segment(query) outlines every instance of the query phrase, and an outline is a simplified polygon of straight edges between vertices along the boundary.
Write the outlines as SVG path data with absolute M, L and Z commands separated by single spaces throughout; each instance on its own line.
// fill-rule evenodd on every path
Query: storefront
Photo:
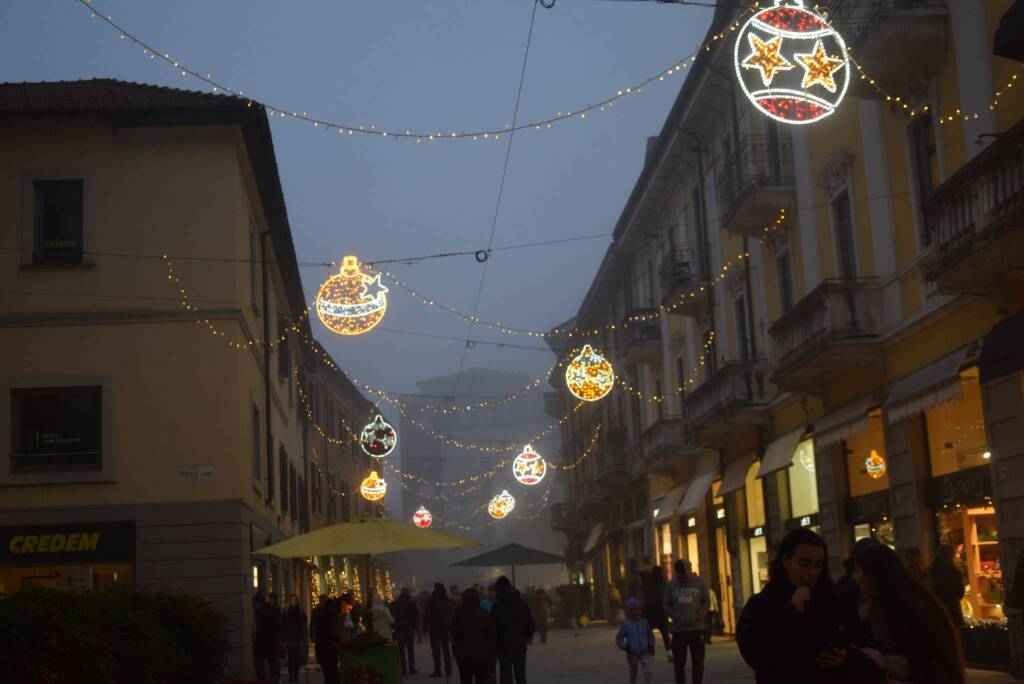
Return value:
M 767 529 L 762 481 L 758 476 L 761 464 L 755 461 L 749 468 L 745 478 L 744 493 L 746 508 L 746 525 L 744 537 L 747 548 L 750 576 L 750 589 L 747 593 L 748 597 L 760 592 L 768 580 L 770 562 L 766 536 Z
M 706 507 L 707 499 L 713 482 L 718 476 L 717 468 L 705 471 L 696 476 L 690 481 L 678 510 L 680 518 L 680 528 L 681 532 L 680 547 L 681 554 L 689 561 L 695 573 L 700 574 L 703 565 L 700 550 L 701 536 L 699 530 L 699 525 L 701 514 Z
M 727 520 L 725 501 L 722 491 L 724 479 L 716 480 L 712 486 L 712 501 L 708 526 L 711 533 L 711 552 L 714 563 L 714 574 L 711 581 L 719 601 L 723 632 L 731 634 L 735 632 L 733 584 L 732 579 L 732 558 L 729 550 Z
M 37 586 L 53 588 L 96 589 L 122 584 L 133 584 L 135 576 L 136 542 L 135 522 L 131 521 L 117 521 L 40 525 L 24 525 L 0 527 L 0 592 L 11 591 L 30 586 Z
M 805 437 L 805 431 L 802 426 L 771 442 L 767 447 L 758 472 L 758 478 L 762 480 L 771 477 L 785 478 L 784 482 L 777 484 L 773 491 L 788 493 L 788 501 L 785 500 L 785 494 L 781 494 L 775 504 L 779 507 L 786 530 L 802 527 L 820 531 L 818 520 L 818 489 L 815 470 L 814 445 L 811 439 Z
M 848 498 L 845 505 L 853 543 L 865 538 L 872 538 L 895 549 L 895 536 L 890 514 L 890 486 L 882 412 L 877 409 L 869 412 L 865 429 L 847 437 L 844 442 Z
M 686 490 L 686 485 L 680 485 L 655 498 L 653 504 L 652 516 L 654 520 L 655 546 L 657 553 L 657 563 L 661 565 L 667 577 L 671 577 L 673 563 L 675 559 L 683 557 L 682 545 L 675 547 L 674 542 L 675 532 L 673 526 L 679 506 Z

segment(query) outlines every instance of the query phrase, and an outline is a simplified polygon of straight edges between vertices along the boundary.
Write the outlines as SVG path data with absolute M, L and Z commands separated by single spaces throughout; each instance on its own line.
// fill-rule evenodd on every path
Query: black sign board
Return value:
M 131 521 L 110 521 L 44 525 L 25 525 L 0 527 L 0 565 L 12 566 L 45 565 L 123 561 L 135 559 L 135 523 Z
M 727 524 L 726 506 L 714 506 L 713 513 L 712 525 L 716 527 L 723 526 Z
M 809 528 L 818 526 L 820 523 L 820 515 L 817 513 L 788 519 L 786 523 L 786 529 L 789 530 L 800 528 Z
M 766 536 L 766 526 L 762 525 L 760 526 L 752 527 L 745 530 L 745 536 L 750 539 L 762 537 Z
M 945 505 L 959 504 L 964 505 L 984 505 L 987 499 L 992 497 L 993 493 L 990 468 L 987 464 L 973 468 L 933 478 L 928 481 L 927 496 L 927 502 L 931 508 L 938 509 Z
M 888 489 L 874 493 L 846 499 L 845 504 L 847 521 L 851 524 L 875 523 L 890 516 L 890 493 Z

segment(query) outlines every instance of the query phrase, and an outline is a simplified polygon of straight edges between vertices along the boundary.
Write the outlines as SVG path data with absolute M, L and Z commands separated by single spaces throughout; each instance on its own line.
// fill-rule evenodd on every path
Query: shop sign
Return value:
M 90 563 L 108 561 L 135 560 L 135 523 L 131 521 L 119 521 L 45 525 L 31 525 L 0 527 L 0 565 L 49 565 L 69 563 Z
M 179 480 L 212 480 L 214 476 L 214 465 L 179 465 L 177 468 L 177 476 Z
M 748 528 L 746 531 L 746 536 L 749 538 L 759 538 L 765 536 L 765 530 L 764 526 L 757 526 L 752 528 Z
M 686 523 L 687 529 L 695 529 L 697 526 L 697 521 L 696 517 L 688 517 Z
M 931 479 L 928 486 L 929 504 L 932 508 L 939 508 L 943 505 L 958 503 L 968 505 L 976 503 L 980 504 L 993 495 L 989 466 L 983 465 L 974 468 L 937 477 Z
M 787 530 L 790 530 L 800 528 L 811 528 L 819 525 L 820 521 L 820 517 L 818 513 L 793 518 L 787 521 L 786 526 Z
M 726 510 L 724 506 L 714 508 L 714 516 L 716 525 L 724 525 L 726 522 Z
M 890 516 L 890 494 L 888 489 L 870 494 L 846 499 L 846 515 L 848 523 L 853 524 L 873 523 Z

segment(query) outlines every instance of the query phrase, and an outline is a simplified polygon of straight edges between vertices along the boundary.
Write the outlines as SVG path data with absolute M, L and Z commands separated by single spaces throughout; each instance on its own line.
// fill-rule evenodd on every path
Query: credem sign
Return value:
M 101 562 L 135 560 L 135 523 L 131 521 L 111 522 L 89 522 L 53 525 L 33 525 L 0 527 L 0 565 L 48 565 L 66 563 Z

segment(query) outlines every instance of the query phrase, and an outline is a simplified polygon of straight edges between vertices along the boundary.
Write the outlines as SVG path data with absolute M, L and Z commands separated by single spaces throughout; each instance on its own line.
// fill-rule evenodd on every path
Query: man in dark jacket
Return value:
M 444 676 L 451 677 L 452 663 L 450 647 L 450 630 L 453 611 L 452 603 L 448 596 L 443 584 L 435 583 L 433 592 L 425 608 L 423 615 L 423 631 L 429 636 L 434 668 L 430 677 L 437 678 L 442 676 L 441 669 L 442 653 L 444 665 Z
M 469 588 L 463 593 L 461 604 L 456 608 L 453 618 L 451 631 L 454 653 L 458 665 L 461 684 L 491 684 L 494 677 L 494 664 L 496 656 L 496 640 L 494 624 L 488 613 L 480 607 L 480 595 L 477 589 Z
M 498 657 L 500 673 L 500 684 L 512 684 L 514 678 L 515 684 L 526 684 L 525 668 L 526 662 L 527 644 L 533 637 L 536 627 L 531 610 L 507 577 L 503 576 L 496 580 L 497 600 L 491 611 L 491 618 L 494 623 L 497 640 Z
M 280 610 L 274 605 L 267 602 L 262 594 L 257 594 L 253 600 L 253 609 L 254 635 L 253 654 L 256 673 L 258 678 L 263 679 L 267 678 L 268 666 L 270 677 L 276 680 L 280 678 L 281 669 L 280 665 L 281 633 L 282 623 Z
M 417 627 L 419 623 L 419 612 L 408 588 L 402 588 L 398 599 L 392 604 L 391 611 L 395 621 L 396 639 L 398 643 L 402 675 L 406 676 L 418 674 L 415 668 L 415 638 Z

